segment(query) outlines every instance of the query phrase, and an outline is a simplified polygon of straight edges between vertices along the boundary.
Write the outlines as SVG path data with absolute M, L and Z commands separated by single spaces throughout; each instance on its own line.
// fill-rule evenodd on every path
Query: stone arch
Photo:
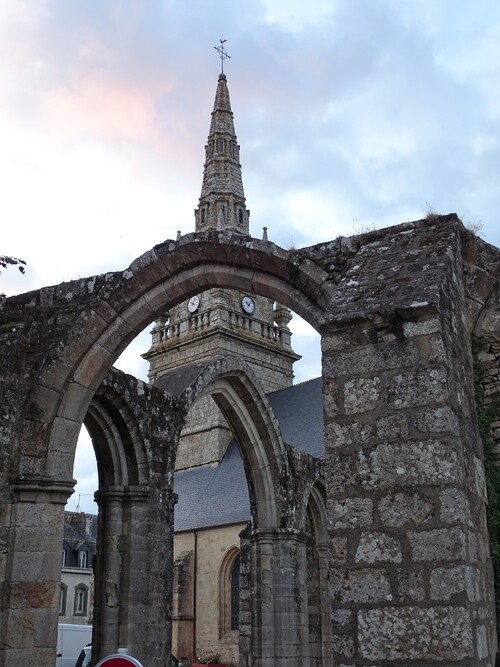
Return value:
M 168 241 L 142 256 L 121 274 L 108 274 L 40 291 L 40 300 L 61 301 L 68 310 L 69 328 L 66 321 L 58 332 L 64 345 L 41 355 L 42 361 L 31 391 L 26 411 L 28 422 L 35 412 L 37 422 L 55 425 L 51 428 L 49 450 L 58 450 L 57 463 L 48 455 L 45 473 L 50 477 L 59 477 L 61 473 L 61 456 L 67 460 L 66 471 L 69 475 L 68 453 L 60 449 L 59 439 L 75 442 L 92 397 L 115 360 L 137 334 L 170 307 L 196 293 L 212 287 L 227 287 L 268 296 L 291 308 L 318 330 L 325 308 L 331 299 L 332 289 L 327 273 L 307 256 L 287 252 L 271 243 L 230 234 L 208 232 L 188 235 L 176 242 Z M 26 423 L 26 438 L 32 431 L 32 424 Z M 70 298 L 75 302 L 75 310 L 71 311 Z
M 113 652 L 118 645 L 127 645 L 134 654 L 146 655 L 153 642 L 157 658 L 166 660 L 169 653 L 171 619 L 169 612 L 172 582 L 165 574 L 171 567 L 172 553 L 174 496 L 172 488 L 175 448 L 184 413 L 179 401 L 116 369 L 112 368 L 93 397 L 84 421 L 92 440 L 97 461 L 99 486 L 96 497 L 99 507 L 97 545 L 95 568 L 95 595 L 93 637 L 94 658 Z M 154 587 L 144 585 L 144 572 L 153 573 Z
M 343 560 L 336 560 L 330 593 L 344 619 L 356 608 L 357 621 L 341 626 L 338 661 L 360 663 L 405 661 L 483 664 L 495 646 L 488 549 L 468 550 L 467 544 L 487 545 L 480 441 L 473 405 L 470 344 L 465 323 L 463 228 L 453 213 L 311 247 L 289 253 L 267 242 L 225 233 L 194 234 L 156 247 L 123 272 L 77 281 L 8 299 L 2 306 L 2 382 L 4 411 L 0 417 L 2 443 L 0 472 L 6 554 L 0 561 L 2 571 L 3 639 L 8 660 L 19 662 L 25 646 L 35 647 L 38 664 L 49 665 L 54 655 L 49 640 L 34 631 L 55 614 L 63 505 L 72 487 L 71 474 L 77 435 L 93 396 L 113 362 L 132 339 L 167 308 L 209 287 L 226 287 L 268 296 L 296 311 L 322 334 L 329 532 L 341 531 L 350 546 Z M 289 568 L 291 531 L 273 529 L 248 536 L 261 579 L 273 582 L 297 574 Z M 432 495 L 432 525 L 400 526 L 380 535 L 380 500 L 405 506 L 412 483 Z M 454 569 L 457 594 L 443 604 L 438 565 L 450 561 L 449 543 L 456 544 L 465 567 Z M 294 609 L 297 654 L 286 665 L 309 667 L 310 655 L 300 652 L 307 640 L 307 620 L 300 609 Z M 274 635 L 267 638 L 257 659 L 268 665 L 284 660 L 290 644 Z M 279 627 L 279 610 L 269 595 L 262 602 L 258 628 Z M 499 252 L 483 243 L 486 271 L 498 276 Z M 26 529 L 39 550 L 31 560 L 31 573 L 26 573 Z M 32 629 L 22 645 L 12 630 L 20 617 Z M 377 563 L 366 549 L 358 559 L 359 545 L 375 544 Z M 306 536 L 296 534 L 296 554 L 303 554 Z M 478 585 L 471 600 L 468 573 L 477 578 Z M 408 585 L 410 575 L 420 590 L 413 600 Z M 419 584 L 421 569 L 436 576 Z M 403 629 L 396 638 L 393 631 L 395 624 Z
M 297 507 L 304 487 L 292 463 L 293 455 L 288 447 L 283 444 L 280 431 L 267 400 L 258 387 L 251 370 L 244 361 L 230 355 L 202 364 L 196 364 L 164 374 L 155 381 L 155 386 L 176 395 L 183 400 L 187 410 L 197 399 L 208 395 L 212 396 L 223 413 L 238 443 L 246 471 L 251 507 L 252 521 L 241 546 L 242 564 L 251 580 L 245 582 L 248 603 L 246 628 L 240 625 L 240 656 L 250 651 L 259 663 L 271 665 L 293 647 L 302 664 L 306 664 L 308 647 L 305 643 L 307 631 L 307 594 L 305 578 L 306 534 L 297 529 Z M 285 624 L 289 627 L 286 637 L 275 629 Z M 262 627 L 268 627 L 269 631 L 262 634 Z M 289 605 L 292 596 L 293 612 Z
M 177 372 L 165 374 L 155 382 L 155 386 L 169 392 L 174 392 L 184 404 L 187 412 L 197 399 L 210 394 L 224 415 L 237 441 L 245 467 L 249 490 L 251 510 L 254 526 L 264 529 L 275 528 L 285 523 L 286 507 L 283 500 L 287 495 L 286 491 L 291 479 L 288 457 L 278 426 L 266 397 L 258 387 L 252 370 L 245 362 L 235 357 L 229 356 L 225 358 L 216 358 L 210 362 L 189 366 L 184 372 L 184 382 L 180 381 Z

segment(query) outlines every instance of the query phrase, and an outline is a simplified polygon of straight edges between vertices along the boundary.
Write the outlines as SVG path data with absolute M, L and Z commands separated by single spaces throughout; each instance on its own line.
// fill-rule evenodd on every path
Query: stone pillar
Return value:
M 59 599 L 64 518 L 64 506 L 73 491 L 73 481 L 59 482 L 41 478 L 19 480 L 11 484 L 11 520 L 6 549 L 8 557 L 5 580 L 3 584 L 5 605 L 1 621 L 2 646 L 0 652 L 0 666 L 5 667 L 25 667 L 32 664 L 42 667 L 53 667 L 55 660 L 55 650 L 59 609 Z M 4 513 L 8 508 L 1 508 Z
M 250 526 L 247 525 L 240 534 L 240 597 L 239 620 L 239 667 L 250 667 L 251 663 L 252 639 L 252 602 L 253 598 L 252 589 L 252 552 L 251 531 Z
M 93 663 L 121 647 L 127 647 L 132 654 L 149 667 L 164 667 L 171 650 L 172 558 L 172 527 L 173 499 L 168 500 L 166 492 L 154 493 L 147 487 L 109 487 L 95 495 L 99 505 L 99 524 L 97 545 L 93 647 Z
M 493 664 L 494 615 L 485 513 L 485 493 L 481 449 L 474 409 L 470 348 L 459 306 L 445 317 L 420 303 L 420 310 L 366 321 L 332 323 L 322 334 L 326 452 L 325 467 L 327 487 L 334 658 L 338 665 L 412 665 L 435 664 L 479 666 Z
M 321 663 L 322 667 L 333 667 L 332 639 L 330 610 L 329 587 L 330 578 L 329 577 L 328 550 L 328 544 L 316 544 L 315 549 L 318 563 L 320 607 L 319 611 L 320 615 L 321 631 Z
M 256 530 L 251 537 L 252 561 L 252 667 L 309 667 L 308 597 L 307 592 L 307 537 L 302 534 L 281 530 L 272 531 Z

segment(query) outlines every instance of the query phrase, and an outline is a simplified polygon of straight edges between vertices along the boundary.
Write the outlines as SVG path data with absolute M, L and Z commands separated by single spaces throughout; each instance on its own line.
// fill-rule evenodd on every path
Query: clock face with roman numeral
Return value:
M 241 305 L 244 312 L 250 315 L 255 311 L 255 302 L 250 296 L 246 295 L 242 297 L 241 301 Z
M 200 297 L 197 295 L 193 295 L 189 300 L 187 304 L 187 306 L 188 312 L 192 314 L 198 310 L 200 303 Z

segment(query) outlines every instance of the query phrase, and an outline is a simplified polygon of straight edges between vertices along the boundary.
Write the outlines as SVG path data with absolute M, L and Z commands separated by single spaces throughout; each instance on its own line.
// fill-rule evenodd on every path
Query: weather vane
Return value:
M 214 46 L 214 49 L 219 53 L 221 60 L 221 72 L 224 73 L 223 64 L 224 66 L 224 60 L 231 57 L 227 52 L 224 47 L 224 43 L 228 40 L 224 39 L 219 39 L 221 47 Z

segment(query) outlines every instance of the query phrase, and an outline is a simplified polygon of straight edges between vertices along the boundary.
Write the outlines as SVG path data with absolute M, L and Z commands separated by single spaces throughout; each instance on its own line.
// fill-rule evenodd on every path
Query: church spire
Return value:
M 205 160 L 202 187 L 198 207 L 195 211 L 196 231 L 213 230 L 226 230 L 244 234 L 249 234 L 249 212 L 246 208 L 239 155 L 240 149 L 235 132 L 226 75 L 221 71 L 218 81 L 207 144 L 205 148 Z M 225 57 L 229 56 L 224 51 Z

